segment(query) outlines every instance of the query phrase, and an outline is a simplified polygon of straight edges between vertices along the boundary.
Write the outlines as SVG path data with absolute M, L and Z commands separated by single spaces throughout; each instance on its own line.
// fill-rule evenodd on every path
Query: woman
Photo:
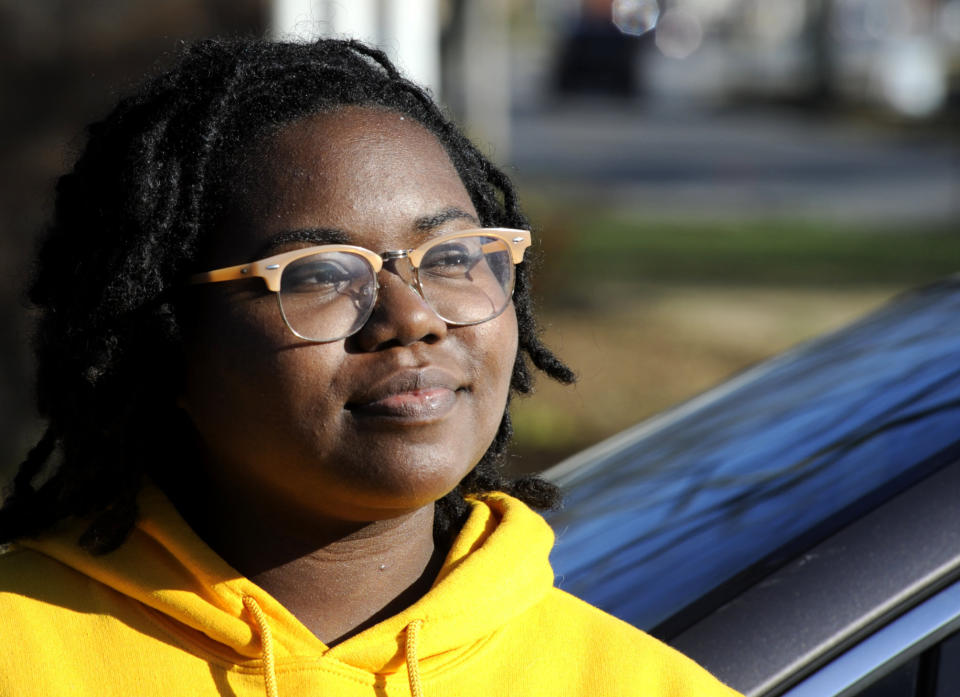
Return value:
M 0 561 L 0 634 L 7 649 L 0 661 L 0 695 L 226 695 L 733 694 L 698 667 L 640 632 L 552 588 L 549 528 L 530 508 L 555 505 L 556 488 L 540 479 L 505 480 L 497 469 L 512 431 L 506 408 L 510 392 L 530 391 L 530 364 L 567 383 L 573 375 L 537 340 L 523 255 L 531 239 L 510 184 L 380 52 L 354 42 L 321 41 L 312 46 L 210 40 L 187 50 L 176 68 L 152 81 L 92 128 L 76 168 L 58 184 L 56 209 L 31 296 L 43 313 L 38 340 L 40 406 L 50 426 L 19 471 L 0 518 L 0 541 L 12 543 Z

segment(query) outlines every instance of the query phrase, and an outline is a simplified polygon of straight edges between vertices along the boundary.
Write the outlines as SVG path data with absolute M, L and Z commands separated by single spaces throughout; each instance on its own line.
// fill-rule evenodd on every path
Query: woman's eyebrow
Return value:
M 258 258 L 269 256 L 282 246 L 294 243 L 309 243 L 313 245 L 344 244 L 351 244 L 350 236 L 343 230 L 336 228 L 304 228 L 281 232 L 269 239 L 258 251 Z
M 449 207 L 434 215 L 421 217 L 416 219 L 415 224 L 416 229 L 422 231 L 429 231 L 451 220 L 465 219 L 475 224 L 480 225 L 479 220 L 473 215 L 461 209 L 454 207 Z

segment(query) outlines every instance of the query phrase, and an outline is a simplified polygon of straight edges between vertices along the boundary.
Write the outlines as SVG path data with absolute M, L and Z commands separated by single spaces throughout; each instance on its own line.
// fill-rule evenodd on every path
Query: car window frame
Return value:
M 956 581 L 909 610 L 837 657 L 782 694 L 781 697 L 853 697 L 888 674 L 960 629 L 960 581 Z

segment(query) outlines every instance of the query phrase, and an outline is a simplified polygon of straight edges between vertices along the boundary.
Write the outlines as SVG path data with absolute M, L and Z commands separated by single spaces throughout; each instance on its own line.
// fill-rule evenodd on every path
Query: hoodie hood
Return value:
M 75 543 L 85 526 L 75 522 L 54 534 L 19 542 L 22 547 L 31 548 L 140 603 L 153 617 L 184 644 L 234 664 L 262 658 L 268 685 L 273 664 L 302 657 L 326 657 L 368 673 L 388 675 L 404 668 L 408 657 L 428 671 L 434 662 L 447 662 L 540 601 L 552 586 L 553 574 L 547 558 L 554 538 L 548 525 L 522 503 L 504 494 L 492 494 L 470 501 L 472 510 L 430 591 L 412 606 L 331 648 L 324 644 L 268 593 L 235 571 L 197 536 L 158 489 L 150 485 L 139 497 L 141 516 L 127 541 L 118 550 L 102 556 L 91 556 Z

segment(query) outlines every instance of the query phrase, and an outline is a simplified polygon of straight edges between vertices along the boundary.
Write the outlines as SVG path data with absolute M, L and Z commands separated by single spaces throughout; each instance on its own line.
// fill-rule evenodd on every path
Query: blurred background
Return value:
M 305 40 L 318 35 L 353 35 L 383 46 L 415 80 L 426 83 L 488 154 L 512 175 L 533 221 L 540 260 L 534 281 L 546 340 L 580 375 L 576 387 L 559 387 L 541 379 L 536 395 L 514 403 L 517 443 L 510 467 L 519 472 L 540 470 L 779 351 L 851 320 L 905 289 L 953 273 L 960 263 L 960 0 L 193 0 L 150 3 L 127 0 L 0 0 L 0 328 L 0 471 L 15 467 L 40 432 L 32 404 L 31 313 L 22 296 L 36 240 L 49 213 L 55 177 L 69 167 L 83 141 L 83 126 L 101 115 L 143 75 L 168 63 L 182 41 L 213 35 L 258 35 Z

